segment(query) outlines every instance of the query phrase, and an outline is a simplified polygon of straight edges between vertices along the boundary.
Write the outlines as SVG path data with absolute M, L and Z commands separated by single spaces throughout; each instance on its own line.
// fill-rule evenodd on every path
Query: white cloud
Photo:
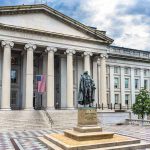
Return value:
M 85 0 L 84 3 L 80 4 L 83 6 L 80 8 L 86 12 L 91 13 L 90 17 L 83 20 L 86 24 L 93 26 L 96 26 L 98 29 L 107 31 L 107 34 L 115 40 L 114 43 L 116 45 L 121 46 L 138 49 L 150 50 L 150 45 L 149 43 L 150 39 L 150 35 L 149 33 L 150 29 L 149 25 L 145 24 L 142 20 L 143 14 L 129 14 L 125 12 L 125 10 L 137 4 L 137 0 L 89 0 Z M 136 24 L 135 20 L 136 21 L 138 22 Z

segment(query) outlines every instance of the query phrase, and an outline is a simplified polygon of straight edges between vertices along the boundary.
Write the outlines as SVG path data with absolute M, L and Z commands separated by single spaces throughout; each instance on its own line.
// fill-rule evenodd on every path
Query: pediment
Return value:
M 105 35 L 92 29 L 88 27 L 69 17 L 68 17 L 49 7 L 44 5 L 32 5 L 28 6 L 22 6 L 0 7 L 0 24 L 16 27 L 28 29 L 32 29 L 38 31 L 42 31 L 61 34 L 61 35 L 65 35 L 95 40 L 99 40 L 102 42 L 109 43 L 109 44 L 113 42 L 113 40 Z
M 31 13 L 27 14 L 19 14 L 3 16 L 0 16 L 0 23 L 1 23 L 5 24 L 10 25 L 33 29 L 46 31 L 51 32 L 59 33 L 67 35 L 77 36 L 82 37 L 89 38 L 91 37 L 87 35 L 82 32 L 77 30 L 58 20 L 43 13 Z

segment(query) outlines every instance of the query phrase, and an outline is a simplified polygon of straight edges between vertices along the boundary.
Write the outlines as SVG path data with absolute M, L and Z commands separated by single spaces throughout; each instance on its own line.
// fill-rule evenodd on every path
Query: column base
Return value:
M 75 110 L 77 108 L 73 107 L 67 107 L 66 110 Z
M 0 108 L 0 111 L 11 111 L 11 108 Z
M 47 107 L 46 110 L 55 110 L 55 107 Z
M 27 110 L 28 111 L 32 111 L 36 109 L 33 108 L 24 108 L 25 112 Z

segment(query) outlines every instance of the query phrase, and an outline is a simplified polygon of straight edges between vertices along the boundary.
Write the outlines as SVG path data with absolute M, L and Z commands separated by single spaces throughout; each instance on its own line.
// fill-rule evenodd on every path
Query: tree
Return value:
M 141 89 L 139 94 L 138 95 L 137 94 L 136 101 L 133 105 L 132 109 L 133 113 L 141 116 L 142 120 L 142 123 L 145 115 L 149 115 L 150 113 L 150 97 L 149 92 L 145 89 Z

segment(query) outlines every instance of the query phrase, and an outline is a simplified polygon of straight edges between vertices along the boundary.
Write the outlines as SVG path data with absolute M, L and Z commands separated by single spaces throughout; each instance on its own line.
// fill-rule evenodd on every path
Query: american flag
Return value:
M 38 75 L 36 76 L 37 80 L 37 91 L 40 93 L 42 93 L 46 91 L 46 75 Z

